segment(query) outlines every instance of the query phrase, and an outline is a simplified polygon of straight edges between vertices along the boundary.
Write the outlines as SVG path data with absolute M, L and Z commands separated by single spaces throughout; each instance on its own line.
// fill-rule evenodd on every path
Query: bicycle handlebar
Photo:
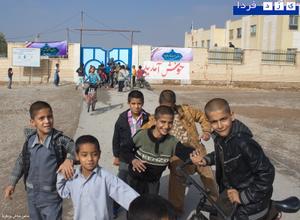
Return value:
M 235 203 L 232 211 L 228 217 L 224 212 L 214 200 L 209 196 L 207 191 L 200 186 L 194 179 L 183 170 L 185 166 L 186 166 L 193 163 L 192 162 L 190 158 L 189 158 L 182 164 L 177 167 L 176 170 L 176 171 L 180 173 L 191 183 L 203 194 L 210 203 L 212 207 L 216 209 L 217 212 L 221 215 L 224 220 L 231 220 L 237 208 L 237 204 Z

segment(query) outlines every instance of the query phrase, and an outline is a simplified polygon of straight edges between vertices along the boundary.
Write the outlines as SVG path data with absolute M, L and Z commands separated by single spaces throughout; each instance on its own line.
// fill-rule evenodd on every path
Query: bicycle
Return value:
M 184 171 L 184 167 L 189 164 L 191 164 L 190 158 L 181 165 L 177 167 L 177 171 L 183 175 L 186 179 L 187 185 L 192 185 L 196 187 L 200 193 L 200 198 L 196 208 L 195 213 L 188 220 L 209 220 L 202 212 L 207 212 L 214 215 L 218 214 L 223 220 L 233 220 L 233 216 L 235 213 L 237 206 L 236 204 L 232 211 L 229 215 L 226 215 L 223 209 L 210 197 L 209 193 L 203 188 L 189 175 Z M 286 213 L 295 213 L 299 211 L 300 207 L 300 201 L 296 196 L 292 196 L 280 201 L 271 200 L 270 210 L 264 220 L 277 220 L 281 219 L 281 213 L 285 212 Z
M 128 91 L 132 90 L 131 89 L 131 82 L 130 77 L 126 77 L 124 83 L 124 88 L 123 88 L 125 92 Z
M 86 102 L 87 106 L 87 112 L 90 112 L 90 108 L 93 112 L 95 109 L 95 108 L 97 100 L 97 90 L 98 84 L 94 85 L 92 85 L 88 84 L 88 91 L 87 95 L 85 95 Z
M 144 87 L 149 90 L 151 91 L 153 90 L 150 84 L 145 78 L 144 76 L 136 80 L 136 86 L 139 88 L 144 88 Z

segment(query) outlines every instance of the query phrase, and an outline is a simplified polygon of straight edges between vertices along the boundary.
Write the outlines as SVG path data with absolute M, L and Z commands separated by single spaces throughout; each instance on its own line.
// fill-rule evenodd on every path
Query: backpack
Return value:
M 57 164 L 57 168 L 63 163 L 66 157 L 67 153 L 65 149 L 62 144 L 59 140 L 63 135 L 63 133 L 58 131 L 54 129 L 52 135 L 51 140 L 51 144 L 54 148 L 54 152 L 55 152 Z M 28 176 L 30 165 L 30 154 L 28 148 L 28 141 L 32 136 L 36 135 L 36 131 L 33 131 L 33 133 L 31 128 L 31 132 L 24 130 L 26 131 L 24 133 L 28 135 L 24 144 L 23 143 L 22 154 L 23 167 L 24 179 L 24 184 L 26 184 L 26 181 Z

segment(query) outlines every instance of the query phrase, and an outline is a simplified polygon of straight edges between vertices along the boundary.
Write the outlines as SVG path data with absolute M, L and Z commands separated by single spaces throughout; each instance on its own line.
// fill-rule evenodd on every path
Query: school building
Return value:
M 298 15 L 282 16 L 269 15 L 265 16 L 245 16 L 240 19 L 232 21 L 230 20 L 226 21 L 225 28 L 217 28 L 214 24 L 207 30 L 202 29 L 192 30 L 189 33 L 185 32 L 185 47 L 202 48 L 223 47 L 228 47 L 230 41 L 236 48 L 247 49 L 252 49 L 268 51 L 269 50 L 288 50 L 286 51 L 300 50 L 300 16 Z

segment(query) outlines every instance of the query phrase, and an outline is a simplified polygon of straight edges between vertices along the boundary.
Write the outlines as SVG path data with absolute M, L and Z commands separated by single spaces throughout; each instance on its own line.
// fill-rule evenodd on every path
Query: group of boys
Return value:
M 144 101 L 144 95 L 139 90 L 132 90 L 128 96 L 129 109 L 121 113 L 115 125 L 113 140 L 114 165 L 119 166 L 118 177 L 114 176 L 98 165 L 101 153 L 99 142 L 96 138 L 90 135 L 84 135 L 78 138 L 75 143 L 69 138 L 53 128 L 53 114 L 51 106 L 47 102 L 37 101 L 30 106 L 30 123 L 36 129 L 27 133 L 26 140 L 10 177 L 10 185 L 5 188 L 5 197 L 10 199 L 19 180 L 23 175 L 27 193 L 30 219 L 37 220 L 43 220 L 62 219 L 62 198 L 71 198 L 74 206 L 74 219 L 110 219 L 109 198 L 114 199 L 113 215 L 117 217 L 119 205 L 129 211 L 128 220 L 145 219 L 146 208 L 152 208 L 156 212 L 155 204 L 168 210 L 173 206 L 176 214 L 160 217 L 155 219 L 174 219 L 184 211 L 183 206 L 185 186 L 182 181 L 178 181 L 179 175 L 174 169 L 177 165 L 190 158 L 193 164 L 189 169 L 191 173 L 198 172 L 204 185 L 209 191 L 213 199 L 225 204 L 228 210 L 232 210 L 234 204 L 238 205 L 235 214 L 236 219 L 246 220 L 251 219 L 255 220 L 264 219 L 269 209 L 274 177 L 274 168 L 258 143 L 253 140 L 251 131 L 241 122 L 235 119 L 227 101 L 220 98 L 211 99 L 206 105 L 204 113 L 187 105 L 176 105 L 176 94 L 170 90 L 165 90 L 161 92 L 159 101 L 160 105 L 156 108 L 153 117 L 143 109 Z M 159 194 L 159 182 L 163 172 L 168 165 L 171 170 L 169 188 L 169 197 L 170 205 L 158 197 L 146 196 Z M 215 144 L 215 151 L 207 155 L 205 148 L 201 143 L 201 139 L 208 140 L 212 132 Z M 211 168 L 211 164 L 216 166 L 216 180 L 218 184 L 218 191 Z M 199 136 L 196 127 L 195 122 L 201 123 L 203 134 Z M 79 161 L 80 166 L 72 166 L 75 160 Z M 219 219 L 219 216 L 211 216 L 211 219 Z

